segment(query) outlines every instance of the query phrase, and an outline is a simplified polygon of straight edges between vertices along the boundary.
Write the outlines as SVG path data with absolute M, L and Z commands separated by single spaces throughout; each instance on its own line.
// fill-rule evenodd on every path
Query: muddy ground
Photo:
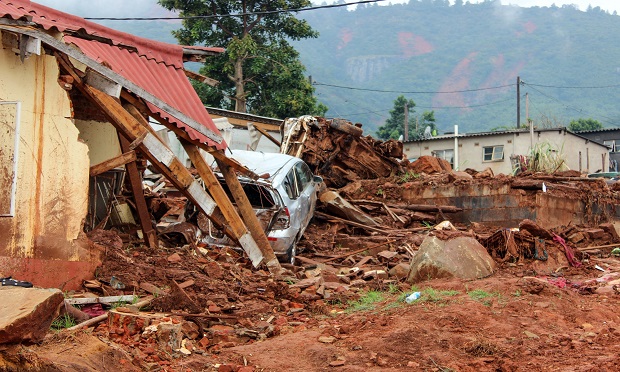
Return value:
M 399 263 L 407 263 L 428 234 L 439 234 L 419 222 L 380 234 L 353 227 L 328 219 L 315 217 L 299 246 L 306 248 L 289 274 L 275 280 L 266 271 L 253 269 L 247 259 L 235 251 L 189 245 L 151 250 L 135 242 L 124 242 L 116 232 L 97 231 L 89 235 L 103 250 L 103 263 L 88 291 L 99 296 L 133 294 L 153 300 L 141 313 L 159 315 L 163 320 L 183 325 L 184 352 L 162 344 L 161 335 L 150 336 L 143 332 L 122 334 L 110 320 L 78 331 L 52 331 L 41 344 L 2 346 L 0 371 L 321 371 L 328 370 L 357 371 L 378 370 L 451 371 L 620 371 L 620 287 L 613 281 L 620 278 L 620 259 L 609 254 L 613 246 L 585 253 L 576 251 L 582 267 L 572 267 L 560 247 L 548 241 L 549 258 L 545 261 L 523 257 L 500 262 L 494 275 L 480 280 L 429 279 L 411 286 L 395 276 L 350 274 L 346 279 L 333 274 L 357 266 L 388 272 Z M 584 237 L 574 248 L 617 244 L 616 238 L 591 225 L 569 230 Z M 352 198 L 398 201 L 396 180 L 372 180 L 365 190 L 382 188 L 385 192 L 350 193 Z M 484 239 L 499 230 L 498 226 L 457 226 L 461 233 Z M 299 285 L 305 280 L 320 278 L 333 286 Z M 420 298 L 408 304 L 404 297 L 420 291 Z M 113 276 L 126 287 L 118 290 L 110 281 Z M 442 175 L 418 182 L 444 182 Z M 378 247 L 357 254 L 360 246 Z M 488 182 L 508 182 L 503 178 Z M 562 226 L 555 232 L 569 231 Z M 67 293 L 78 298 L 82 293 Z

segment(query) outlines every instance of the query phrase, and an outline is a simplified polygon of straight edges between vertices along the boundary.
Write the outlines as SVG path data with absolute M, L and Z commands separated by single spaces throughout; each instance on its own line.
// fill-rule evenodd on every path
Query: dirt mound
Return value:
M 433 156 L 422 156 L 406 166 L 408 170 L 419 174 L 422 173 L 429 174 L 445 172 L 450 172 L 452 169 L 449 162 L 443 159 L 438 158 Z

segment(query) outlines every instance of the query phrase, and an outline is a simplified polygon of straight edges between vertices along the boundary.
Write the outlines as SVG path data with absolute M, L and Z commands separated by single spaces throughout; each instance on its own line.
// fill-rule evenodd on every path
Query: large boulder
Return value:
M 429 279 L 454 277 L 469 280 L 483 278 L 491 275 L 496 267 L 496 263 L 481 244 L 471 236 L 459 236 L 446 240 L 442 240 L 435 236 L 427 236 L 413 258 L 410 267 L 410 271 L 407 280 L 411 284 Z
M 57 289 L 48 289 L 13 287 L 0 287 L 0 344 L 13 343 L 20 343 L 24 342 L 28 343 L 41 341 L 48 332 L 53 319 L 57 316 L 58 312 L 59 306 L 64 300 L 63 293 Z

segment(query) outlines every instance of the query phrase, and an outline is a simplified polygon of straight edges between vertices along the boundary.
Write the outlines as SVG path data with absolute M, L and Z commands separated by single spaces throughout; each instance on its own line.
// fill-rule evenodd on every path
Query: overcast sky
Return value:
M 65 12 L 85 17 L 133 17 L 138 16 L 145 17 L 166 16 L 165 10 L 157 4 L 157 0 L 93 0 L 89 1 L 79 0 L 35 0 L 35 2 L 58 9 Z M 575 4 L 582 10 L 586 10 L 589 4 L 593 7 L 599 7 L 612 13 L 614 10 L 620 13 L 620 1 L 616 0 L 571 0 L 567 1 L 557 0 L 501 0 L 503 5 L 512 4 L 526 7 L 533 6 L 549 6 L 553 4 L 557 6 L 561 6 L 565 4 Z M 389 0 L 384 3 L 401 3 L 406 2 L 409 0 Z M 313 3 L 317 4 L 325 2 L 330 3 L 334 1 L 313 0 Z M 356 0 L 344 0 L 347 2 L 353 2 Z M 468 0 L 473 3 L 479 1 L 473 0 Z

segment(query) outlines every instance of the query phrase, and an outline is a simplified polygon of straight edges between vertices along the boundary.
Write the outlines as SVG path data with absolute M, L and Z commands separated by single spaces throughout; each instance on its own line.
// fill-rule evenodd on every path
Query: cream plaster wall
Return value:
M 116 128 L 112 124 L 93 121 L 75 120 L 75 126 L 79 129 L 79 138 L 88 145 L 89 151 L 89 157 L 91 166 L 102 162 L 108 160 L 121 154 L 121 150 Z
M 533 138 L 529 132 L 459 137 L 459 169 L 471 168 L 479 171 L 490 167 L 495 174 L 510 174 L 512 170 L 510 155 L 528 155 L 532 146 L 541 143 L 547 142 L 563 154 L 567 165 L 572 170 L 579 170 L 585 172 L 594 172 L 602 167 L 603 154 L 608 163 L 608 151 L 605 147 L 562 130 L 552 130 L 548 131 L 535 131 Z M 437 138 L 432 140 L 417 142 L 404 143 L 404 152 L 410 160 L 426 155 L 432 155 L 433 151 L 454 149 L 454 138 Z M 504 159 L 500 161 L 483 161 L 483 147 L 504 145 Z
M 32 55 L 22 63 L 15 53 L 7 49 L 0 49 L 0 100 L 22 102 L 16 202 L 16 215 L 12 217 L 0 217 L 0 256 L 69 260 L 81 260 L 82 251 L 74 241 L 82 230 L 82 222 L 86 215 L 88 199 L 88 172 L 89 168 L 88 147 L 78 139 L 78 130 L 71 120 L 70 103 L 67 93 L 57 83 L 59 72 L 55 57 Z

